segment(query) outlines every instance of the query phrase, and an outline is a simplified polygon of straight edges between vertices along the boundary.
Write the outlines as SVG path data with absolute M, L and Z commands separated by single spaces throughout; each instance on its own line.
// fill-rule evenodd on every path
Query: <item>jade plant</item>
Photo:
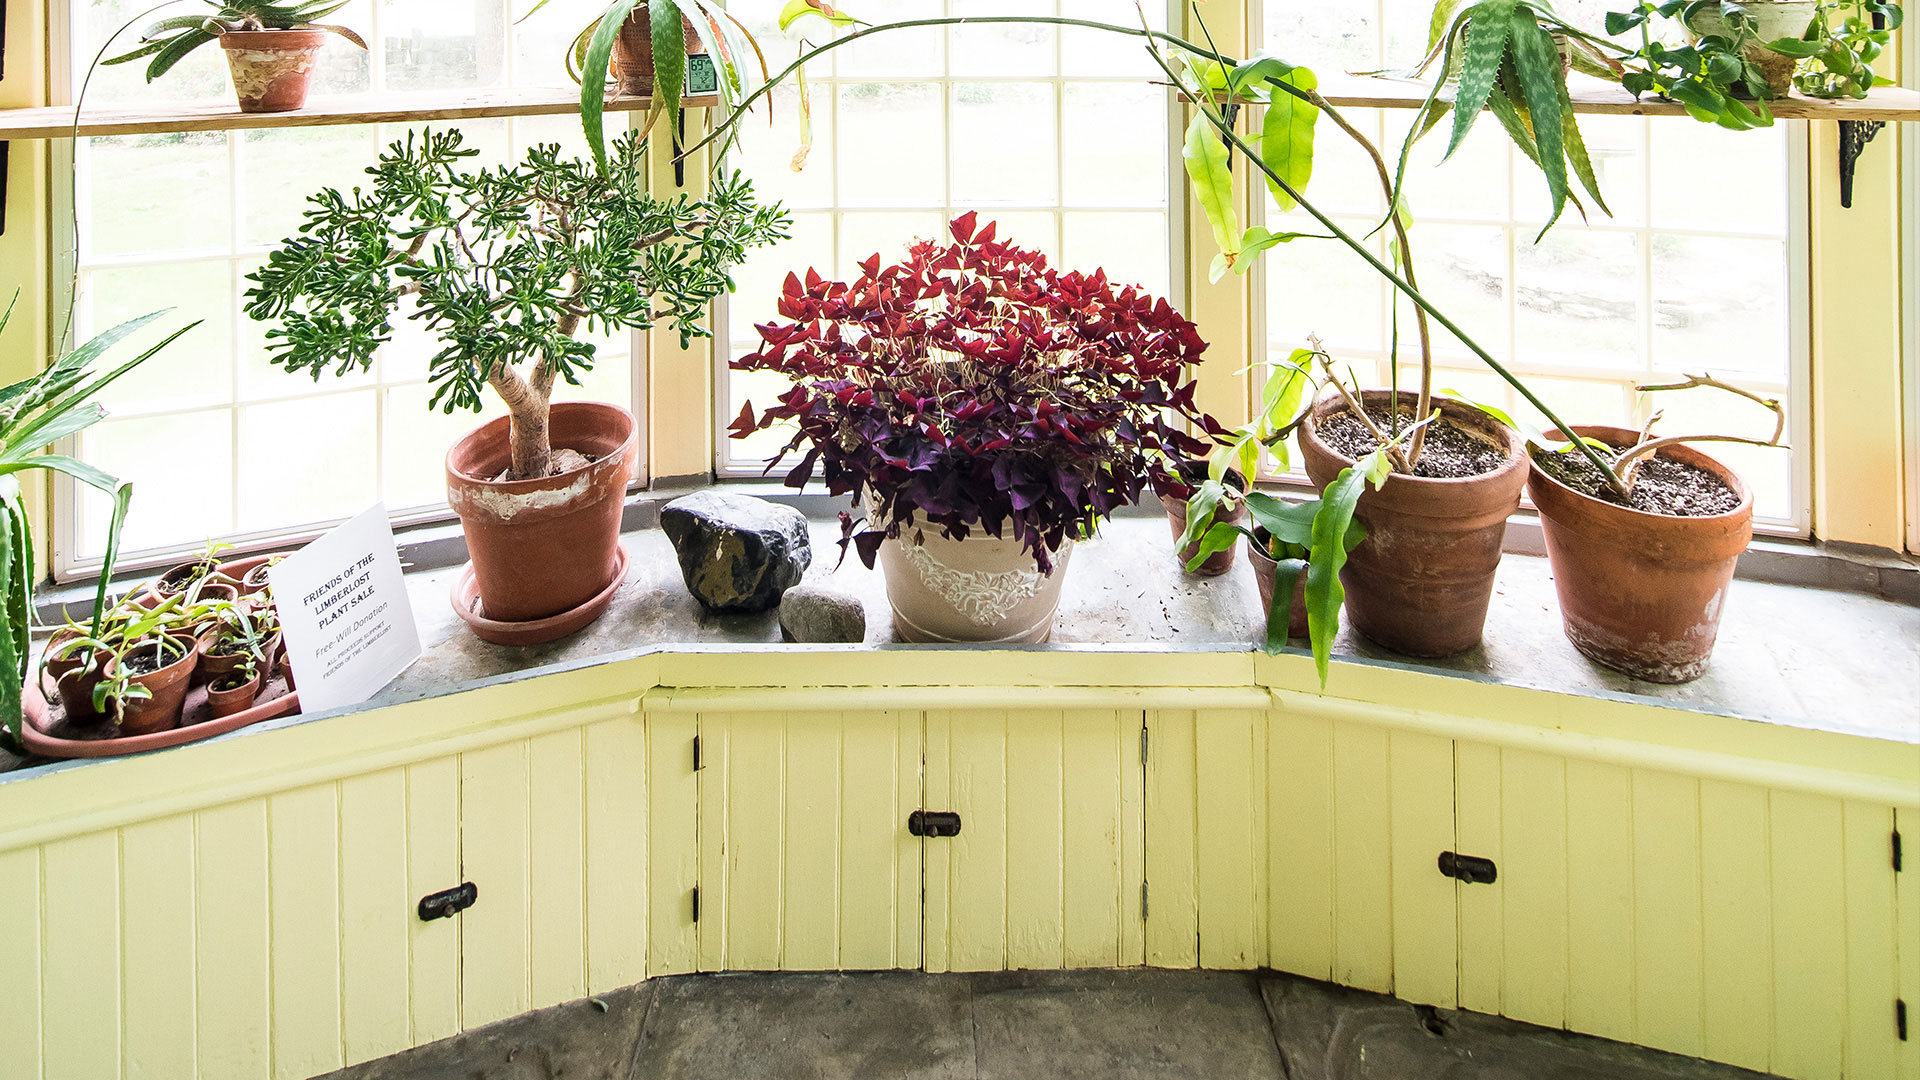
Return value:
M 314 377 L 366 368 L 393 334 L 392 318 L 403 304 L 444 346 L 429 361 L 433 408 L 479 410 L 488 387 L 507 406 L 511 424 L 511 465 L 505 481 L 544 477 L 560 471 L 548 434 L 549 402 L 558 382 L 575 383 L 594 363 L 595 347 L 577 334 L 672 325 L 684 344 L 709 333 L 702 323 L 710 302 L 731 287 L 730 274 L 750 248 L 783 239 L 788 219 L 778 205 L 760 205 L 743 176 L 717 176 L 707 196 L 657 200 L 645 193 L 641 143 L 629 134 L 616 144 L 611 169 L 563 156 L 558 145 L 535 146 L 519 164 L 467 171 L 460 164 L 475 155 L 456 131 L 424 133 L 393 144 L 370 170 L 371 185 L 348 193 L 329 188 L 313 196 L 303 224 L 250 278 L 246 309 L 252 318 L 278 322 L 267 333 L 274 364 Z
M 269 30 L 321 30 L 338 35 L 365 50 L 368 44 L 354 31 L 344 26 L 317 22 L 347 5 L 351 0 L 299 0 L 289 3 L 276 3 L 271 0 L 206 0 L 212 13 L 172 16 L 156 21 L 144 30 L 138 47 L 101 62 L 105 65 L 117 65 L 149 57 L 145 80 L 152 83 L 198 47 L 217 41 L 224 33 Z

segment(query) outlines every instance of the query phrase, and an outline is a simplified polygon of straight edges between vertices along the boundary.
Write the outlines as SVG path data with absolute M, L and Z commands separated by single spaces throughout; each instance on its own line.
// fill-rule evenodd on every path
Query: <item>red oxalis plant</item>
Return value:
M 788 321 L 760 325 L 763 348 L 732 363 L 736 370 L 778 372 L 795 385 L 756 417 L 750 401 L 729 429 L 736 439 L 785 422 L 797 428 L 790 442 L 768 462 L 768 470 L 804 446 L 804 457 L 786 476 L 786 486 L 800 488 L 821 468 L 830 493 L 867 501 L 867 527 L 851 539 L 870 568 L 882 539 L 919 527 L 915 514 L 957 540 L 977 529 L 997 538 L 1010 532 L 1049 574 L 1051 553 L 1151 487 L 1181 497 L 1188 490 L 1168 462 L 1206 453 L 1209 444 L 1187 433 L 1187 421 L 1212 435 L 1224 429 L 1196 408 L 1187 366 L 1201 360 L 1205 347 L 1194 324 L 1161 299 L 1109 281 L 1104 271 L 1061 273 L 1049 268 L 1043 255 L 996 240 L 994 222 L 977 229 L 972 211 L 951 221 L 952 244 L 916 241 L 904 262 L 882 268 L 877 254 L 860 264 L 862 275 L 851 284 L 789 274 L 777 311 Z

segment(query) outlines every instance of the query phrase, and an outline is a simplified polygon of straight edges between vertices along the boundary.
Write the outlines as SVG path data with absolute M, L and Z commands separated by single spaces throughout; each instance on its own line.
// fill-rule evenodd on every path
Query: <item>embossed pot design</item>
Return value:
M 633 477 L 637 451 L 636 424 L 627 410 L 603 403 L 569 402 L 551 406 L 549 433 L 554 449 L 572 449 L 592 459 L 588 464 L 548 478 L 499 482 L 491 480 L 509 468 L 508 417 L 493 419 L 462 438 L 447 454 L 446 469 L 449 503 L 461 520 L 486 619 L 520 623 L 547 618 L 577 608 L 605 591 L 620 562 L 616 552 L 625 491 Z
M 1376 643 L 1409 656 L 1442 658 L 1479 644 L 1501 554 L 1506 519 L 1516 509 L 1528 474 L 1523 442 L 1508 428 L 1468 405 L 1436 396 L 1433 403 L 1450 422 L 1503 450 L 1506 458 L 1498 469 L 1478 476 L 1450 479 L 1391 475 L 1378 491 L 1370 487 L 1359 499 L 1355 515 L 1368 529 L 1368 537 L 1351 552 L 1341 574 L 1347 618 L 1355 630 Z M 1332 396 L 1318 401 L 1301 427 L 1300 440 L 1306 471 L 1317 489 L 1323 491 L 1352 460 L 1331 450 L 1318 436 L 1318 424 L 1346 409 L 1342 399 Z M 1367 391 L 1361 396 L 1369 406 L 1386 404 L 1390 391 Z M 1402 391 L 1400 402 L 1411 407 L 1418 395 Z
M 304 106 L 319 52 L 325 45 L 329 33 L 320 30 L 266 29 L 228 31 L 220 35 L 220 43 L 227 57 L 240 111 L 246 113 L 265 113 L 297 110 Z
M 631 12 L 615 37 L 611 67 L 621 96 L 651 97 L 654 91 L 654 65 L 649 6 L 642 3 Z M 702 55 L 704 47 L 693 23 L 683 13 L 682 18 L 686 55 Z
M 1052 555 L 1052 574 L 1040 574 L 1032 557 L 1016 540 L 995 538 L 974 530 L 963 542 L 947 538 L 938 527 L 907 526 L 899 539 L 884 540 L 879 547 L 879 563 L 884 572 L 897 635 L 903 641 L 921 643 L 981 642 L 988 643 L 1037 643 L 1049 640 L 1061 587 L 1074 546 L 1070 539 Z
M 1713 516 L 1679 517 L 1640 512 L 1577 492 L 1533 466 L 1527 488 L 1539 512 L 1567 637 L 1583 654 L 1604 665 L 1648 681 L 1677 684 L 1698 678 L 1707 668 L 1736 561 L 1751 541 L 1752 493 L 1734 471 L 1700 451 L 1683 445 L 1664 448 L 1660 454 L 1710 471 L 1728 485 L 1741 500 L 1736 510 Z M 1606 426 L 1575 426 L 1575 432 L 1623 447 L 1637 438 L 1637 432 Z

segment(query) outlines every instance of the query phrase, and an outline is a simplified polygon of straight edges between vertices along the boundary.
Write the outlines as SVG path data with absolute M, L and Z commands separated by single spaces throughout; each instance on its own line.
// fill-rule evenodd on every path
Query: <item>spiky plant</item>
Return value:
M 191 52 L 229 32 L 269 30 L 323 30 L 340 36 L 365 50 L 368 44 L 354 31 L 344 26 L 316 22 L 345 6 L 351 0 L 301 0 L 291 3 L 275 3 L 270 0 L 205 0 L 215 11 L 209 15 L 178 15 L 158 20 L 144 30 L 138 47 L 102 62 L 104 66 L 121 64 L 151 56 L 145 77 L 149 83 L 159 78 Z

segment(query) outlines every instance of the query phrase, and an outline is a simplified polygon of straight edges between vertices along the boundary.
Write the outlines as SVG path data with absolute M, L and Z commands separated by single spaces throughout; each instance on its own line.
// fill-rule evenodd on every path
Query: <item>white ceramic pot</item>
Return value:
M 1754 31 L 1760 42 L 1748 45 L 1744 51 L 1746 58 L 1760 68 L 1770 89 L 1777 96 L 1786 94 L 1791 87 L 1796 60 L 1764 48 L 1764 43 L 1784 38 L 1798 38 L 1806 31 L 1817 11 L 1817 0 L 1740 0 L 1755 20 Z M 1687 25 L 1687 34 L 1691 44 L 1706 36 L 1734 37 L 1716 6 L 1711 5 L 1699 11 Z
M 1012 538 L 998 539 L 976 531 L 963 541 L 948 539 L 937 527 L 906 527 L 899 538 L 882 541 L 878 557 L 885 576 L 897 634 L 901 640 L 919 643 L 979 642 L 1016 644 L 1046 642 L 1050 637 L 1062 583 L 1074 547 L 1070 539 L 1052 554 L 1052 574 L 1040 574 L 1031 555 Z

